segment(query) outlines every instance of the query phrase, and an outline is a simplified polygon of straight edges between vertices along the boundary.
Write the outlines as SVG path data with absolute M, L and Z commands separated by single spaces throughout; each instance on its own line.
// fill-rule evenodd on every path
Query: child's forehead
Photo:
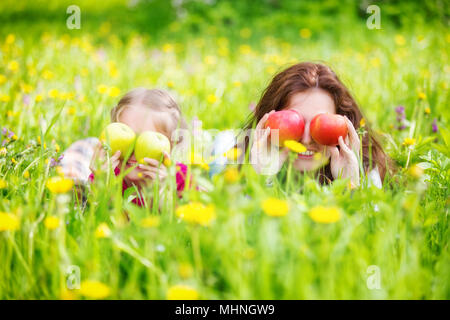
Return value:
M 118 120 L 123 123 L 127 125 L 132 129 L 138 134 L 145 131 L 156 131 L 168 135 L 167 129 L 170 116 L 167 112 L 158 111 L 144 106 L 135 105 L 131 105 L 124 108 L 120 114 Z

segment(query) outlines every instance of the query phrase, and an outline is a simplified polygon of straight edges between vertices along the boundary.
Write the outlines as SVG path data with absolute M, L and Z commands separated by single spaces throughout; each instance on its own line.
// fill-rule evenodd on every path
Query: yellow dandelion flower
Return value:
M 239 171 L 234 167 L 230 168 L 227 168 L 224 173 L 224 178 L 227 183 L 234 183 L 238 181 L 239 179 Z
M 430 114 L 431 113 L 431 109 L 428 107 L 427 106 L 424 110 L 424 111 L 426 114 Z
M 16 72 L 19 68 L 19 63 L 17 61 L 13 60 L 14 61 L 10 61 L 8 65 L 8 69 L 13 72 Z
M 181 278 L 186 279 L 190 278 L 193 274 L 193 267 L 188 263 L 181 263 L 178 267 L 178 272 Z
M 7 149 L 5 147 L 1 147 L 3 148 L 0 148 L 0 156 L 6 156 L 7 152 Z
M 101 223 L 96 229 L 95 233 L 95 237 L 98 238 L 106 238 L 110 237 L 112 233 L 110 229 L 106 223 Z
M 189 286 L 185 285 L 176 285 L 169 288 L 167 294 L 167 299 L 170 300 L 198 300 L 199 298 L 199 294 L 197 290 Z
M 60 294 L 60 300 L 75 300 L 77 299 L 77 295 L 72 290 L 62 289 L 61 293 Z
M 404 139 L 403 144 L 405 146 L 412 146 L 416 143 L 416 139 L 414 138 L 410 138 L 408 137 Z
M 0 101 L 3 102 L 9 102 L 10 100 L 10 96 L 6 94 L 0 94 Z
M 114 87 L 109 88 L 108 94 L 110 95 L 108 96 L 115 97 L 119 96 L 120 92 L 120 89 L 118 87 L 112 86 Z
M 49 89 L 48 95 L 49 97 L 54 99 L 59 97 L 60 94 L 58 90 L 56 89 L 51 89 L 50 91 Z
M 241 155 L 242 154 L 242 150 L 239 148 L 234 147 L 236 148 L 231 148 L 231 149 L 224 153 L 224 155 L 228 160 L 232 162 L 237 160 Z
M 4 212 L 0 212 L 0 231 L 13 231 L 18 229 L 19 227 L 19 219 L 16 215 L 9 213 Z
M 64 100 L 72 100 L 74 97 L 76 95 L 72 92 L 65 92 L 60 94 L 60 98 Z
M 10 138 L 14 141 L 18 140 L 18 136 L 14 134 L 14 135 Z
M 76 113 L 76 109 L 75 107 L 71 107 L 67 109 L 67 114 L 72 116 L 73 115 Z
M 214 56 L 209 55 L 204 58 L 204 63 L 208 65 L 215 65 L 217 62 L 217 58 Z
M 322 223 L 326 224 L 329 223 L 333 223 L 339 221 L 341 217 L 341 214 L 339 208 L 335 207 L 334 207 L 315 206 L 317 207 L 312 208 L 308 213 L 312 220 L 318 223 Z
M 46 80 L 50 80 L 53 79 L 54 75 L 53 72 L 52 72 L 49 70 L 45 69 L 42 73 L 42 77 Z
M 418 165 L 416 163 L 409 168 L 407 172 L 409 176 L 410 176 L 417 179 L 421 177 L 424 173 L 424 169 Z
M 115 78 L 117 78 L 119 74 L 119 72 L 117 68 L 115 67 L 110 67 L 109 69 L 109 73 L 110 77 Z
M 110 295 L 110 287 L 98 281 L 94 280 L 84 280 L 80 285 L 79 293 L 84 296 L 91 299 L 104 299 Z
M 308 28 L 303 28 L 299 30 L 299 34 L 301 38 L 305 39 L 309 39 L 311 37 L 312 33 Z
M 160 217 L 158 216 L 148 216 L 150 217 L 143 218 L 141 221 L 141 226 L 145 228 L 155 228 L 159 226 L 160 224 Z
M 45 228 L 50 229 L 48 230 L 53 230 L 59 227 L 60 223 L 60 219 L 58 217 L 54 216 L 49 216 L 45 218 L 44 223 Z
M 35 102 L 41 102 L 43 99 L 43 95 L 41 94 L 37 94 L 35 98 Z
M 323 156 L 321 152 L 315 152 L 313 156 L 313 159 L 317 161 L 322 160 Z
M 360 127 L 364 127 L 366 125 L 366 121 L 365 118 L 361 118 L 360 123 Z
M 24 93 L 31 93 L 29 92 L 33 91 L 33 87 L 32 86 L 28 84 L 23 83 L 22 82 L 21 87 Z
M 234 81 L 233 84 L 234 87 L 241 87 L 242 83 L 239 81 Z
M 270 197 L 261 202 L 261 206 L 265 214 L 269 216 L 276 217 L 280 217 L 285 216 L 287 215 L 289 211 L 289 207 L 288 202 L 284 200 L 271 197 Z
M 252 51 L 251 47 L 249 45 L 243 44 L 245 45 L 241 45 L 239 48 L 240 53 L 246 55 L 250 54 Z
M 101 94 L 103 94 L 107 93 L 108 89 L 108 87 L 106 85 L 102 84 L 101 84 L 97 86 L 97 92 Z
M 80 70 L 80 73 L 83 78 L 84 77 L 88 76 L 89 72 L 89 69 L 84 67 Z
M 299 142 L 292 140 L 287 140 L 284 142 L 284 146 L 296 153 L 300 153 L 308 151 L 307 150 L 307 149 L 304 145 Z
M 174 46 L 172 44 L 168 43 L 166 43 L 165 45 L 164 43 L 162 50 L 163 48 L 163 52 L 168 53 L 173 51 L 174 50 Z
M 217 96 L 213 94 L 211 94 L 207 96 L 207 99 L 208 103 L 213 104 L 217 102 L 218 100 Z
M 11 162 L 14 164 L 17 164 L 17 160 L 16 162 L 15 158 L 11 158 Z
M 172 81 L 168 81 L 167 83 L 167 87 L 170 88 L 174 88 L 174 82 Z
M 47 188 L 53 193 L 59 194 L 60 193 L 65 193 L 71 190 L 73 186 L 73 180 L 57 176 L 56 176 L 49 179 L 46 184 Z
M 418 95 L 418 99 L 421 100 L 425 100 L 427 96 L 426 95 L 424 92 L 419 92 Z
M 370 60 L 370 65 L 375 68 L 377 68 L 381 65 L 381 61 L 380 58 L 376 57 L 371 59 Z
M 15 41 L 15 35 L 13 34 L 8 34 L 5 41 L 6 44 L 9 45 L 13 44 Z
M 6 76 L 5 76 L 2 74 L 0 74 L 0 85 L 4 84 L 7 80 Z
M 183 220 L 190 223 L 194 223 L 199 224 L 203 226 L 209 226 L 216 217 L 215 212 L 214 206 L 210 205 L 206 206 L 199 202 L 192 202 L 181 206 L 176 209 L 176 215 Z
M 276 68 L 273 66 L 269 66 L 266 68 L 266 72 L 269 74 L 274 74 L 276 72 Z
M 399 46 L 402 46 L 406 44 L 406 42 L 405 38 L 401 35 L 396 35 L 394 41 L 395 39 L 395 43 Z
M 7 187 L 7 182 L 3 179 L 0 178 L 0 189 L 3 189 Z
M 23 177 L 26 179 L 28 179 L 30 176 L 30 174 L 28 170 L 25 170 L 23 173 Z

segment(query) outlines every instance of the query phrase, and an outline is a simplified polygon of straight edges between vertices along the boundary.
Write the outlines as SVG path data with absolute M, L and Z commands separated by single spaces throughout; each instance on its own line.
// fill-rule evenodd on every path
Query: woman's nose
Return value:
M 310 124 L 309 122 L 305 124 L 304 132 L 302 137 L 301 139 L 301 143 L 305 145 L 306 145 L 310 144 L 311 140 L 310 131 Z

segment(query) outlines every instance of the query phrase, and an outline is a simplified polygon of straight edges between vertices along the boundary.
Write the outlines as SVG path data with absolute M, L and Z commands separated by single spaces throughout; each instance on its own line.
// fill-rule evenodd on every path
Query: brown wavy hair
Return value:
M 283 109 L 287 106 L 290 99 L 294 94 L 305 91 L 312 88 L 319 88 L 324 90 L 330 94 L 333 98 L 337 114 L 343 115 L 347 116 L 354 126 L 357 131 L 360 126 L 360 122 L 363 117 L 361 110 L 349 91 L 334 72 L 326 65 L 318 63 L 306 62 L 302 62 L 289 67 L 276 75 L 264 92 L 254 111 L 249 117 L 245 126 L 246 129 L 250 129 L 267 113 L 273 110 L 279 111 Z M 387 172 L 391 172 L 392 168 L 391 160 L 384 152 L 378 139 L 370 127 L 366 122 L 365 126 L 366 132 L 361 138 L 363 161 L 364 168 L 366 172 L 371 168 L 377 166 L 382 180 L 384 180 Z M 329 163 L 319 170 L 319 179 L 321 183 L 326 183 L 333 180 Z

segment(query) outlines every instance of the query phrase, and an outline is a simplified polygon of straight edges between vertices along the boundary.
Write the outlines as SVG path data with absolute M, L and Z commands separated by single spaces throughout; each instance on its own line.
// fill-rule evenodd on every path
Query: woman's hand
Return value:
M 359 172 L 359 161 L 360 140 L 353 125 L 349 119 L 345 117 L 347 124 L 349 133 L 345 139 L 339 137 L 339 142 L 340 150 L 336 146 L 328 147 L 331 157 L 331 161 L 330 166 L 332 175 L 334 179 L 341 178 L 349 178 L 352 187 L 356 187 L 360 185 Z
M 288 156 L 289 152 L 288 148 L 279 149 L 278 146 L 273 145 L 269 142 L 270 128 L 263 128 L 270 114 L 274 113 L 276 110 L 272 110 L 261 118 L 255 129 L 255 134 L 253 144 L 250 151 L 250 162 L 257 173 L 271 175 L 278 173 Z
M 98 167 L 97 163 L 100 163 L 100 169 L 103 171 L 107 171 L 110 167 L 113 170 L 120 165 L 120 157 L 121 153 L 122 152 L 118 151 L 112 156 L 108 159 L 107 154 L 102 145 L 100 141 L 94 150 L 94 154 L 91 160 L 89 168 L 90 168 L 91 172 L 95 173 L 96 172 Z
M 148 158 L 144 158 L 144 160 L 145 164 L 139 164 L 137 168 L 144 178 L 145 178 L 149 179 L 153 181 L 155 180 L 164 181 L 167 176 L 168 175 L 166 166 L 158 161 L 154 159 Z M 170 157 L 165 151 L 164 154 L 164 159 L 168 159 L 170 163 Z

